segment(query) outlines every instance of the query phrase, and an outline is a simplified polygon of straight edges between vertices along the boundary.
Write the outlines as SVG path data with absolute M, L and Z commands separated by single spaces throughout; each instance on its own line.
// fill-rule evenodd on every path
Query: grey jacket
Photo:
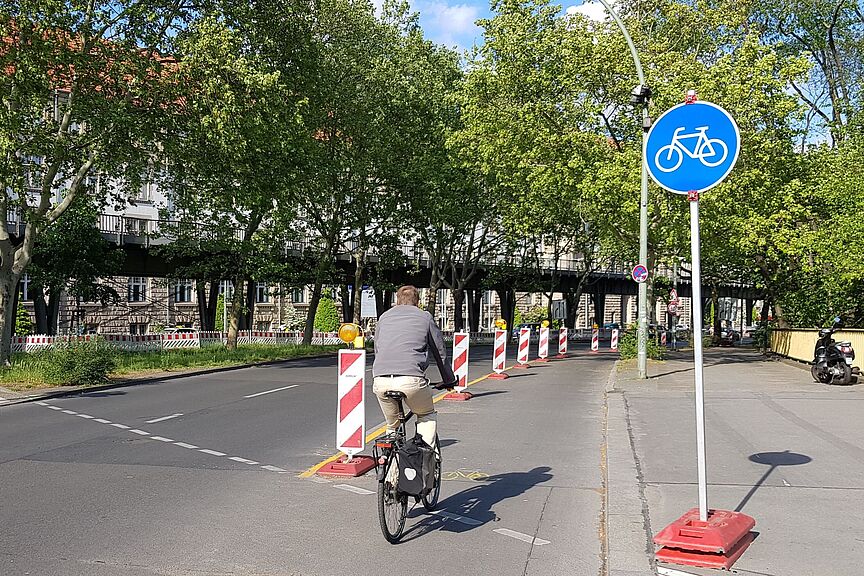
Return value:
M 430 355 L 435 360 L 444 383 L 453 383 L 456 379 L 447 357 L 444 340 L 441 331 L 429 313 L 411 305 L 397 305 L 387 311 L 378 319 L 374 341 L 375 357 L 373 365 L 373 376 L 397 375 L 402 376 L 423 376 L 430 361 Z

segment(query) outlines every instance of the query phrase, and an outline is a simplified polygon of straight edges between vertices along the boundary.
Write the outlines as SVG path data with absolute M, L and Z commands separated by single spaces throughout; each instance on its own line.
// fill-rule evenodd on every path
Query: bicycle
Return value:
M 695 128 L 695 132 L 688 134 L 682 134 L 684 127 L 677 128 L 670 143 L 660 148 L 656 153 L 654 161 L 657 168 L 663 172 L 673 172 L 681 166 L 685 155 L 693 159 L 698 159 L 705 167 L 716 167 L 724 162 L 728 154 L 728 148 L 723 140 L 714 138 L 708 138 L 707 134 L 708 126 Z M 680 141 L 688 138 L 697 138 L 696 144 L 692 152 Z M 672 163 L 665 166 L 661 163 L 661 156 L 666 152 L 666 163 Z M 673 162 L 673 154 L 678 157 Z
M 398 401 L 398 427 L 393 434 L 376 440 L 373 450 L 378 486 L 377 492 L 379 521 L 382 532 L 387 541 L 394 544 L 398 542 L 404 530 L 407 513 L 408 494 L 399 491 L 398 486 L 399 469 L 396 455 L 399 449 L 403 447 L 406 441 L 406 423 L 415 415 L 410 411 L 405 415 L 402 402 L 405 397 L 404 393 L 397 391 L 389 391 L 384 393 L 386 397 Z M 434 487 L 419 497 L 415 496 L 415 503 L 421 500 L 426 511 L 435 510 L 440 493 L 442 460 L 439 441 L 436 433 L 433 448 L 435 456 Z

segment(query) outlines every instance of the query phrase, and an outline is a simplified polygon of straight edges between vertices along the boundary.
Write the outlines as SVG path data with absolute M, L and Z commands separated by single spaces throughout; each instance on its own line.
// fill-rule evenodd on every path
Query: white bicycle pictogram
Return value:
M 668 173 L 677 170 L 683 162 L 684 154 L 691 158 L 698 160 L 707 167 L 716 167 L 724 162 L 728 154 L 728 148 L 723 140 L 715 138 L 708 138 L 707 134 L 708 126 L 697 127 L 693 133 L 687 134 L 680 134 L 686 128 L 680 127 L 675 130 L 671 142 L 658 150 L 655 156 L 655 165 L 660 171 Z M 696 144 L 692 152 L 680 141 L 689 138 L 697 138 Z M 666 151 L 665 166 L 661 163 L 661 155 Z M 673 156 L 678 157 L 673 162 Z

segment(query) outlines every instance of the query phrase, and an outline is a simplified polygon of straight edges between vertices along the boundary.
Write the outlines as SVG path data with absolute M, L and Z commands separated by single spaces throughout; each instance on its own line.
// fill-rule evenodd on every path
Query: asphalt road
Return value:
M 445 478 L 438 515 L 412 510 L 404 542 L 393 547 L 384 540 L 377 525 L 374 477 L 340 480 L 300 477 L 301 473 L 334 453 L 336 359 L 310 360 L 174 380 L 0 408 L 0 564 L 0 575 L 379 575 L 388 573 L 506 575 L 599 574 L 603 562 L 601 553 L 603 484 L 601 464 L 603 392 L 614 357 L 584 354 L 528 370 L 514 370 L 506 381 L 483 380 L 471 388 L 477 397 L 466 403 L 438 402 Z M 472 349 L 470 380 L 488 373 L 490 349 Z M 383 419 L 371 393 L 371 377 L 367 386 L 367 431 L 373 430 Z

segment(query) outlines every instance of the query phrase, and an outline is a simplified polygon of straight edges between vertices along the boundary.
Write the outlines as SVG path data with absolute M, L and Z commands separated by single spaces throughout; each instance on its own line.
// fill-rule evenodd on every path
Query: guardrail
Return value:
M 785 329 L 775 328 L 771 330 L 770 341 L 771 352 L 793 359 L 810 363 L 813 359 L 815 345 L 818 338 L 819 329 Z M 850 341 L 860 355 L 864 349 L 864 330 L 856 329 L 848 329 L 835 332 L 833 338 L 838 341 Z

